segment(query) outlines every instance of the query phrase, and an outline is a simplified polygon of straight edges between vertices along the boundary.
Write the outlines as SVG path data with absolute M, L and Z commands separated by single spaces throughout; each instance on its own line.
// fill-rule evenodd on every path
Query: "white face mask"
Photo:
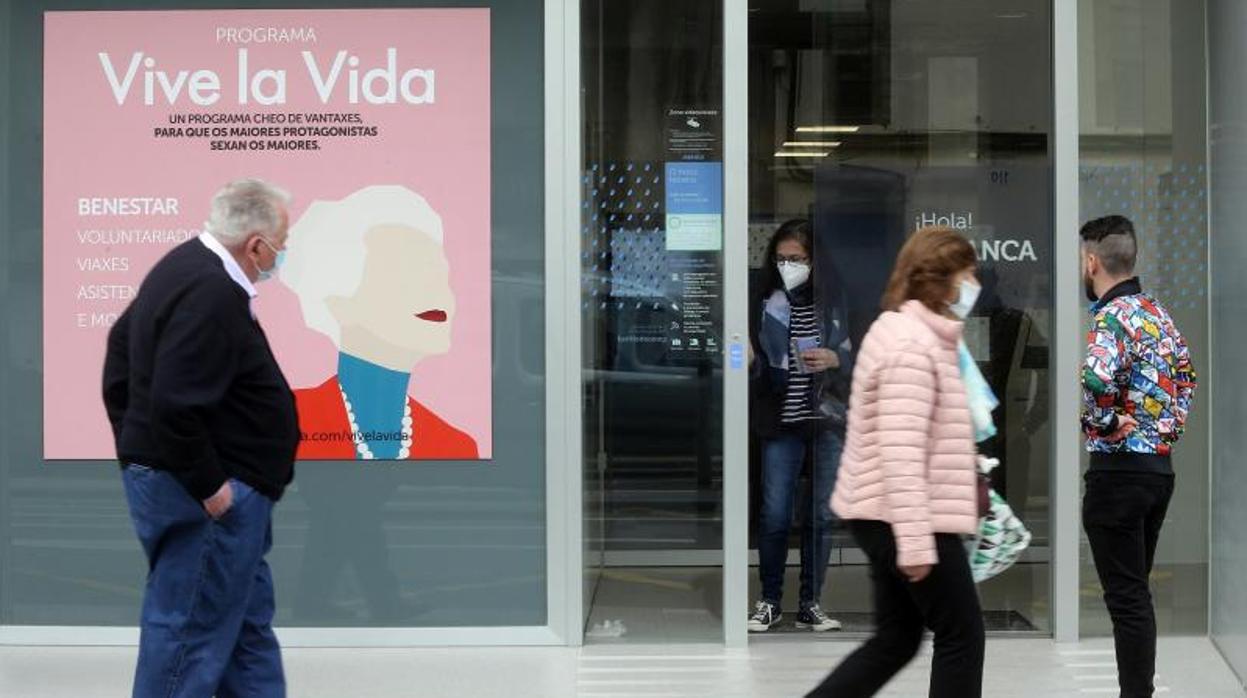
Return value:
M 810 265 L 800 263 L 785 261 L 778 262 L 778 270 L 786 289 L 791 291 L 799 287 L 809 279 L 811 271 Z
M 957 301 L 950 305 L 949 309 L 954 315 L 963 320 L 967 318 L 974 307 L 981 292 L 981 286 L 968 280 L 962 280 L 959 286 L 959 297 Z

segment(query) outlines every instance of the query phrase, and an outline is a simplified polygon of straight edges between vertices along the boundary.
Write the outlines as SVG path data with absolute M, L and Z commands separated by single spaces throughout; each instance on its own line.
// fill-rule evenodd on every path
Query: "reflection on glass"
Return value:
M 766 270 L 768 241 L 784 220 L 807 217 L 812 223 L 815 266 L 834 264 L 842 290 L 849 343 L 855 350 L 879 311 L 885 283 L 899 248 L 913 231 L 927 225 L 951 226 L 971 241 L 979 259 L 982 293 L 966 324 L 966 346 L 1001 404 L 992 415 L 999 432 L 980 446 L 985 455 L 1001 459 L 992 481 L 1035 537 L 1020 563 L 980 587 L 989 630 L 1045 631 L 1049 626 L 1048 530 L 1050 457 L 1048 364 L 1051 310 L 1052 228 L 1050 3 L 1035 0 L 1013 3 L 1007 13 L 988 2 L 917 3 L 888 0 L 819 4 L 759 1 L 750 16 L 750 266 Z M 871 623 L 864 560 L 848 536 L 836 528 L 821 605 L 849 629 L 865 629 Z M 754 449 L 754 489 L 765 479 L 760 434 Z M 820 505 L 817 487 L 802 489 L 812 508 Z
M 587 569 L 590 597 L 588 640 L 612 639 L 618 628 L 605 622 L 623 620 L 624 641 L 717 641 L 721 639 L 722 535 L 722 113 L 722 4 L 720 0 L 638 1 L 585 0 L 581 3 L 584 142 L 582 185 L 582 292 L 585 482 L 599 485 L 598 492 L 586 492 L 586 516 L 601 516 L 586 523 L 586 560 L 602 561 L 604 569 Z
M 320 623 L 333 624 L 359 622 L 357 611 L 364 610 L 372 623 L 387 624 L 415 620 L 422 608 L 401 598 L 397 578 L 390 562 L 388 541 L 384 531 L 384 512 L 386 503 L 394 494 L 398 484 L 391 471 L 379 469 L 355 472 L 344 478 L 341 465 L 308 464 L 300 470 L 298 491 L 309 508 L 309 529 L 300 572 L 301 583 L 293 606 L 296 620 L 310 624 Z M 364 603 L 363 609 L 337 602 L 335 592 L 349 577 L 354 582 Z
M 1134 222 L 1138 238 L 1137 272 L 1147 292 L 1156 296 L 1171 314 L 1191 348 L 1197 373 L 1207 381 L 1210 337 L 1208 296 L 1207 85 L 1205 1 L 1165 2 L 1079 0 L 1080 23 L 1095 27 L 1095 32 L 1079 33 L 1080 125 L 1080 220 L 1085 222 L 1105 215 L 1124 215 Z M 1151 582 L 1159 634 L 1204 635 L 1208 626 L 1209 455 L 1209 407 L 1206 391 L 1197 391 L 1186 433 L 1174 454 L 1176 487 L 1160 537 Z M 1081 535 L 1081 580 L 1084 591 L 1080 628 L 1085 635 L 1111 635 L 1111 626 L 1086 534 Z

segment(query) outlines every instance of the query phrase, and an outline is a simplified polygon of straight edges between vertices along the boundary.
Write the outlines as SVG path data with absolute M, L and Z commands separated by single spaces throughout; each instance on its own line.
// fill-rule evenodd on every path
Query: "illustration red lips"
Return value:
M 442 310 L 430 310 L 417 314 L 418 318 L 425 321 L 441 323 L 447 321 L 447 313 Z

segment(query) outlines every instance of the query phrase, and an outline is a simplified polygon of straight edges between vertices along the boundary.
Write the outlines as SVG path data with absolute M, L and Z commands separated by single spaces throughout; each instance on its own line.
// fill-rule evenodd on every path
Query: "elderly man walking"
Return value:
M 226 185 L 213 199 L 207 232 L 171 250 L 150 270 L 134 300 L 109 333 L 103 387 L 133 524 L 149 564 L 141 618 L 141 639 L 133 694 L 134 698 L 285 697 L 285 683 L 279 645 L 271 625 L 275 607 L 272 577 L 264 558 L 271 546 L 271 511 L 292 478 L 298 435 L 295 400 L 251 308 L 257 282 L 271 277 L 281 258 L 288 229 L 287 194 L 260 180 L 239 180 Z

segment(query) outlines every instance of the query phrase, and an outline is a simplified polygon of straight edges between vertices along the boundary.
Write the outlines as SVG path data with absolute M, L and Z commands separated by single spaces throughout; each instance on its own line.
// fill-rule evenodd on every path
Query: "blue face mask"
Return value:
M 257 282 L 267 281 L 273 277 L 283 264 L 287 250 L 278 250 L 268 241 L 261 237 L 260 240 L 275 253 L 275 262 L 268 270 L 258 269 L 258 273 Z

